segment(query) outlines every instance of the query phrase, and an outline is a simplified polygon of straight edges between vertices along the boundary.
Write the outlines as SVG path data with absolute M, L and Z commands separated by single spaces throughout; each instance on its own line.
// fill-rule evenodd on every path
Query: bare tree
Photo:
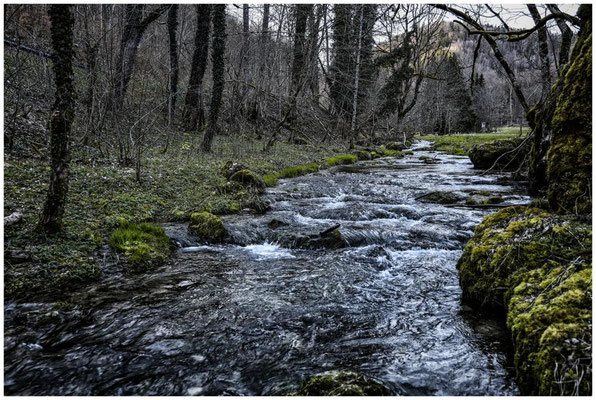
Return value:
M 212 58 L 212 65 L 213 85 L 211 101 L 210 105 L 208 126 L 201 145 L 202 152 L 211 152 L 211 143 L 217 131 L 217 124 L 224 88 L 224 80 L 225 64 L 224 60 L 226 36 L 226 20 L 225 5 L 214 5 L 212 15 L 213 33 Z

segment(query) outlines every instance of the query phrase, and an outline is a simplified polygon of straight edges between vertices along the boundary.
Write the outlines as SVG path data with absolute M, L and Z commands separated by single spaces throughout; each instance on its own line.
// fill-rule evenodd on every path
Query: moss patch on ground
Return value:
M 454 135 L 428 135 L 418 136 L 417 139 L 433 141 L 436 150 L 443 151 L 454 155 L 467 156 L 469 151 L 475 146 L 493 142 L 497 140 L 504 140 L 519 137 L 519 127 L 513 128 L 501 128 L 497 133 L 481 133 Z M 524 127 L 522 136 L 524 136 L 528 133 L 528 129 Z
M 134 270 L 141 271 L 164 264 L 170 253 L 170 242 L 163 228 L 149 223 L 145 223 L 133 224 L 123 221 L 120 226 L 112 234 L 109 242 L 111 246 L 119 252 L 125 255 L 127 260 Z
M 466 246 L 457 266 L 459 271 L 464 300 L 478 309 L 506 314 L 507 324 L 513 335 L 518 383 L 523 395 L 553 395 L 590 394 L 591 370 L 591 226 L 568 217 L 554 215 L 542 209 L 517 206 L 506 208 L 486 217 L 476 229 L 474 236 Z
M 108 242 L 112 233 L 122 219 L 135 223 L 148 222 L 186 221 L 192 213 L 205 211 L 218 215 L 233 213 L 245 208 L 258 208 L 260 213 L 267 207 L 259 201 L 258 192 L 253 188 L 237 182 L 229 182 L 221 172 L 227 160 L 234 160 L 260 175 L 272 175 L 285 168 L 327 158 L 345 152 L 345 148 L 333 145 L 324 148 L 313 146 L 298 146 L 279 142 L 267 155 L 261 152 L 265 142 L 233 137 L 219 136 L 215 138 L 213 153 L 203 154 L 198 151 L 201 136 L 182 135 L 179 141 L 174 141 L 165 155 L 160 148 L 150 149 L 143 160 L 141 182 L 136 182 L 134 169 L 122 167 L 111 161 L 90 159 L 75 151 L 71 165 L 70 184 L 64 221 L 65 233 L 55 237 L 46 237 L 36 232 L 35 228 L 47 191 L 50 170 L 47 161 L 32 158 L 26 159 L 5 156 L 4 213 L 8 215 L 15 211 L 21 211 L 24 217 L 21 223 L 5 227 L 5 255 L 15 251 L 31 252 L 28 262 L 15 262 L 6 256 L 5 269 L 5 296 L 10 297 L 36 297 L 45 291 L 57 292 L 81 285 L 100 276 L 99 266 L 103 259 L 99 249 Z

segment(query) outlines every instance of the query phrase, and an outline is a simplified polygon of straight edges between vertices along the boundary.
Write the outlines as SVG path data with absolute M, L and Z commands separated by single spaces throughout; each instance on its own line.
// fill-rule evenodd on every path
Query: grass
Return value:
M 280 174 L 280 178 L 290 178 L 299 176 L 304 175 L 310 173 L 317 172 L 320 168 L 318 162 L 314 162 L 306 164 L 299 165 L 295 167 L 289 167 L 282 170 Z
M 162 227 L 147 223 L 133 224 L 123 220 L 120 226 L 112 234 L 109 242 L 112 247 L 118 251 L 126 255 L 127 259 L 134 270 L 141 270 L 155 266 L 159 266 L 168 258 L 170 250 L 169 239 Z
M 504 127 L 499 129 L 496 133 L 478 133 L 454 135 L 424 135 L 416 137 L 419 139 L 433 141 L 437 150 L 456 155 L 467 156 L 468 152 L 475 146 L 499 140 L 509 139 L 519 137 L 519 127 Z M 529 128 L 524 128 L 521 134 L 525 135 L 529 132 Z
M 358 161 L 358 157 L 355 155 L 346 154 L 342 154 L 337 156 L 329 158 L 326 159 L 325 162 L 327 166 L 332 167 L 330 166 L 341 165 L 352 164 Z
M 228 182 L 220 172 L 226 161 L 231 160 L 241 163 L 260 175 L 278 176 L 276 172 L 300 164 L 299 172 L 318 169 L 317 161 L 342 153 L 343 148 L 339 146 L 328 146 L 324 149 L 312 146 L 298 146 L 280 142 L 267 154 L 261 153 L 264 143 L 239 137 L 219 136 L 215 138 L 213 154 L 202 154 L 197 150 L 201 138 L 185 135 L 164 154 L 158 148 L 149 150 L 143 162 L 141 183 L 136 182 L 134 169 L 122 168 L 108 162 L 93 162 L 74 153 L 71 166 L 70 183 L 64 220 L 65 229 L 63 234 L 53 237 L 42 236 L 35 229 L 46 196 L 50 169 L 47 161 L 32 158 L 24 159 L 5 155 L 4 178 L 4 214 L 9 215 L 15 211 L 23 212 L 23 222 L 5 228 L 5 295 L 9 297 L 37 296 L 47 290 L 57 295 L 56 288 L 63 292 L 98 278 L 103 257 L 99 250 L 108 242 L 114 230 L 125 220 L 131 223 L 178 221 L 189 220 L 191 213 L 205 211 L 220 215 L 236 212 L 244 208 L 250 208 L 256 194 L 251 189 L 235 182 Z M 12 260 L 10 254 L 14 251 L 24 251 L 31 255 L 27 262 Z M 273 178 L 266 178 L 271 185 Z

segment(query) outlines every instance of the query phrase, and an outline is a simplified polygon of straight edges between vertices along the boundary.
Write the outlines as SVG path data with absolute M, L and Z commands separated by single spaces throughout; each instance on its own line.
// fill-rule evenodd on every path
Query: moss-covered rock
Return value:
M 110 245 L 119 252 L 124 254 L 126 258 L 133 270 L 140 271 L 163 264 L 169 256 L 171 251 L 170 242 L 163 228 L 149 223 L 143 223 L 135 224 L 125 221 L 121 221 L 120 227 L 113 232 L 110 238 Z
M 385 148 L 390 150 L 399 151 L 403 150 L 407 147 L 404 144 L 396 142 L 390 142 L 386 144 L 385 143 Z
M 424 195 L 419 197 L 418 199 L 424 202 L 436 203 L 441 204 L 452 204 L 456 203 L 462 199 L 462 197 L 456 193 L 450 192 L 436 191 Z
M 494 165 L 499 168 L 506 169 L 517 169 L 523 161 L 526 153 L 523 148 L 519 148 L 522 143 L 523 139 L 517 137 L 516 139 L 500 140 L 476 146 L 469 151 L 468 155 L 475 168 L 484 169 L 489 169 Z
M 362 161 L 363 160 L 372 160 L 372 156 L 370 152 L 371 151 L 362 150 L 360 150 L 356 152 L 356 157 L 357 155 L 358 160 Z
M 457 265 L 459 271 L 464 300 L 478 309 L 505 314 L 514 339 L 515 361 L 518 377 L 518 383 L 523 394 L 540 395 L 563 394 L 589 394 L 591 378 L 591 355 L 588 349 L 591 345 L 591 227 L 572 219 L 555 215 L 540 209 L 520 206 L 503 209 L 486 217 L 476 229 Z
M 241 170 L 248 169 L 245 165 L 235 162 L 231 161 L 227 161 L 224 165 L 221 170 L 222 174 L 227 178 L 225 179 L 229 179 L 232 175 Z
M 551 137 L 551 145 L 547 154 L 547 174 L 548 186 L 547 190 L 549 202 L 553 210 L 558 213 L 566 213 L 587 214 L 591 212 L 592 152 L 592 74 L 591 17 L 584 25 L 573 51 L 569 66 L 564 77 L 563 85 L 560 93 L 551 123 L 552 130 Z
M 264 189 L 266 186 L 265 182 L 262 177 L 252 171 L 247 169 L 243 169 L 236 172 L 229 177 L 229 181 L 236 182 L 243 184 L 241 185 L 250 186 L 260 190 Z
M 393 394 L 388 388 L 358 372 L 350 371 L 333 370 L 315 375 L 303 382 L 298 390 L 294 395 L 301 396 L 389 396 Z
M 220 243 L 224 241 L 227 233 L 222 221 L 220 218 L 208 212 L 200 212 L 191 214 L 189 228 L 190 233 L 202 240 L 209 243 Z

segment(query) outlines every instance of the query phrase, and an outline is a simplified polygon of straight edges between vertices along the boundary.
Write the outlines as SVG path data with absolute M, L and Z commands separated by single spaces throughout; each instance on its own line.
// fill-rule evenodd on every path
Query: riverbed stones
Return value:
M 515 362 L 520 390 L 525 395 L 589 395 L 591 391 L 591 327 L 592 321 L 591 296 L 591 226 L 568 216 L 559 216 L 537 208 L 517 206 L 505 208 L 487 216 L 477 228 L 457 264 L 464 301 L 479 310 L 506 315 L 507 323 L 514 340 Z
M 332 370 L 312 376 L 303 382 L 298 390 L 294 394 L 298 396 L 389 396 L 393 394 L 388 388 L 376 381 L 358 372 L 346 370 Z
M 226 237 L 227 233 L 222 220 L 218 217 L 208 212 L 199 212 L 191 214 L 189 228 L 189 232 L 199 238 L 199 239 L 208 243 L 222 243 Z

